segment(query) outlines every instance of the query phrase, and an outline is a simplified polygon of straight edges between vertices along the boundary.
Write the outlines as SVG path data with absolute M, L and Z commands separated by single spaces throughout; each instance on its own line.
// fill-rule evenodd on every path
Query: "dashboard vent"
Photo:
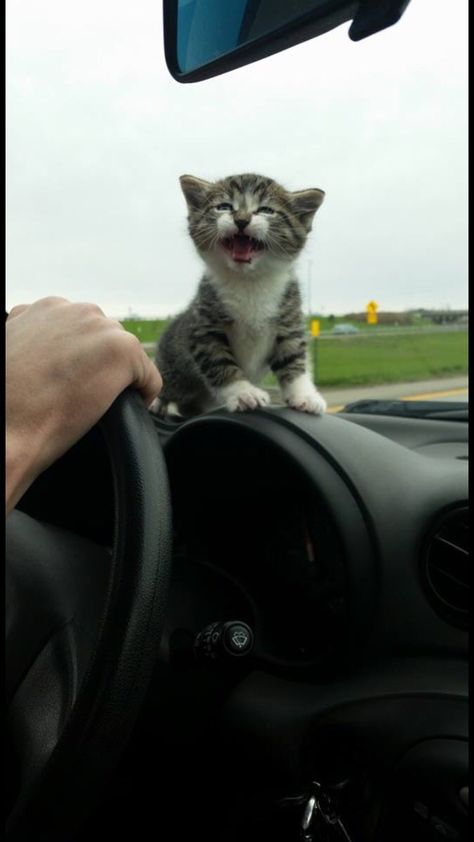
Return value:
M 434 531 L 430 533 L 423 560 L 423 572 L 424 584 L 431 602 L 437 613 L 453 625 L 467 629 L 469 616 L 470 559 L 469 558 L 469 531 L 468 508 L 461 508 L 446 514 L 437 524 Z

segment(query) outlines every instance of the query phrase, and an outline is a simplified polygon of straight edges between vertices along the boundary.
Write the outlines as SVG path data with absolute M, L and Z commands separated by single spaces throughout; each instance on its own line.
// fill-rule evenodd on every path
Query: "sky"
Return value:
M 187 234 L 186 209 L 177 178 L 185 172 L 209 180 L 244 172 L 256 172 L 273 178 L 290 190 L 319 187 L 327 193 L 297 267 L 306 310 L 326 315 L 360 311 L 373 299 L 384 310 L 467 307 L 467 0 L 412 0 L 399 24 L 355 44 L 348 38 L 349 21 L 325 35 L 238 70 L 204 82 L 182 85 L 171 78 L 164 62 L 161 0 L 7 0 L 6 35 L 7 146 L 6 151 L 7 203 L 7 308 L 53 294 L 77 301 L 94 301 L 110 316 L 168 317 L 188 305 L 204 268 Z

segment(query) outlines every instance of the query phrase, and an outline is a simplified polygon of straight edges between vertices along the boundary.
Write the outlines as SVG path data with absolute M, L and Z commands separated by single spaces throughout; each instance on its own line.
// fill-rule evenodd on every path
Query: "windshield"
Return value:
M 59 0 L 7 0 L 7 308 L 51 294 L 98 303 L 107 314 L 118 318 L 151 349 L 174 315 L 190 305 L 204 268 L 187 231 L 187 210 L 178 179 L 184 172 L 211 182 L 240 173 L 261 173 L 294 192 L 316 187 L 326 195 L 295 268 L 301 292 L 311 371 L 332 412 L 362 399 L 366 411 L 376 411 L 376 402 L 384 399 L 386 411 L 397 413 L 396 401 L 426 401 L 463 403 L 467 398 L 467 0 L 448 5 L 442 0 L 415 0 L 397 25 L 355 44 L 347 38 L 348 22 L 318 38 L 206 82 L 181 86 L 170 77 L 163 56 L 161 5 L 154 0 L 107 0 L 69 4 Z M 275 372 L 262 377 L 271 394 L 276 387 Z

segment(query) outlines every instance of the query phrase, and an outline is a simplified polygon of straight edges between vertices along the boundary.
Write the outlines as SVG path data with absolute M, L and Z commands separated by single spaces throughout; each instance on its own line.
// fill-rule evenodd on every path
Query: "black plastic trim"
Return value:
M 353 18 L 359 3 L 345 0 L 329 0 L 323 10 L 323 15 L 333 14 L 330 23 L 321 22 L 322 15 L 320 11 L 315 19 L 314 12 L 302 16 L 292 23 L 268 35 L 262 36 L 250 44 L 244 45 L 230 52 L 224 56 L 202 67 L 184 74 L 179 67 L 176 50 L 177 34 L 177 0 L 163 0 L 163 15 L 165 58 L 169 72 L 176 81 L 183 83 L 202 81 L 233 70 L 276 53 L 321 34 Z
M 176 48 L 177 38 L 177 16 L 178 0 L 163 0 L 163 18 L 165 58 L 169 72 L 176 81 L 183 83 L 202 81 L 230 71 L 264 58 L 321 35 L 350 20 L 353 21 L 348 33 L 351 40 L 358 41 L 394 24 L 401 18 L 410 0 L 358 0 L 351 2 L 344 0 L 328 0 L 324 5 L 320 4 L 317 10 L 304 14 L 284 26 L 249 43 L 236 48 L 220 58 L 185 74 L 179 67 Z

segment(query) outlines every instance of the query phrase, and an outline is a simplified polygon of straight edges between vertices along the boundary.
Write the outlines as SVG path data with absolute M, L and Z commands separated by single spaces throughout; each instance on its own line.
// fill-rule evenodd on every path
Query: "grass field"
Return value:
M 386 334 L 358 337 L 346 336 L 335 339 L 313 340 L 311 349 L 314 363 L 314 376 L 320 386 L 338 386 L 363 385 L 420 380 L 467 374 L 468 345 L 467 331 L 441 331 L 427 334 L 407 332 L 394 335 L 388 327 Z M 122 323 L 126 329 L 138 336 L 142 342 L 155 342 L 167 324 L 167 320 L 124 319 Z M 275 380 L 270 374 L 264 381 L 270 386 Z
M 313 339 L 312 350 L 315 380 L 322 386 L 360 385 L 421 380 L 467 373 L 468 350 L 467 345 L 467 332 L 460 332 L 444 332 L 429 334 L 385 335 L 369 336 L 362 338 L 345 337 L 337 339 L 326 339 L 315 344 Z
M 125 329 L 137 336 L 142 342 L 156 342 L 163 331 L 168 321 L 169 320 L 163 319 L 147 320 L 129 318 L 131 319 L 123 319 L 121 322 Z

